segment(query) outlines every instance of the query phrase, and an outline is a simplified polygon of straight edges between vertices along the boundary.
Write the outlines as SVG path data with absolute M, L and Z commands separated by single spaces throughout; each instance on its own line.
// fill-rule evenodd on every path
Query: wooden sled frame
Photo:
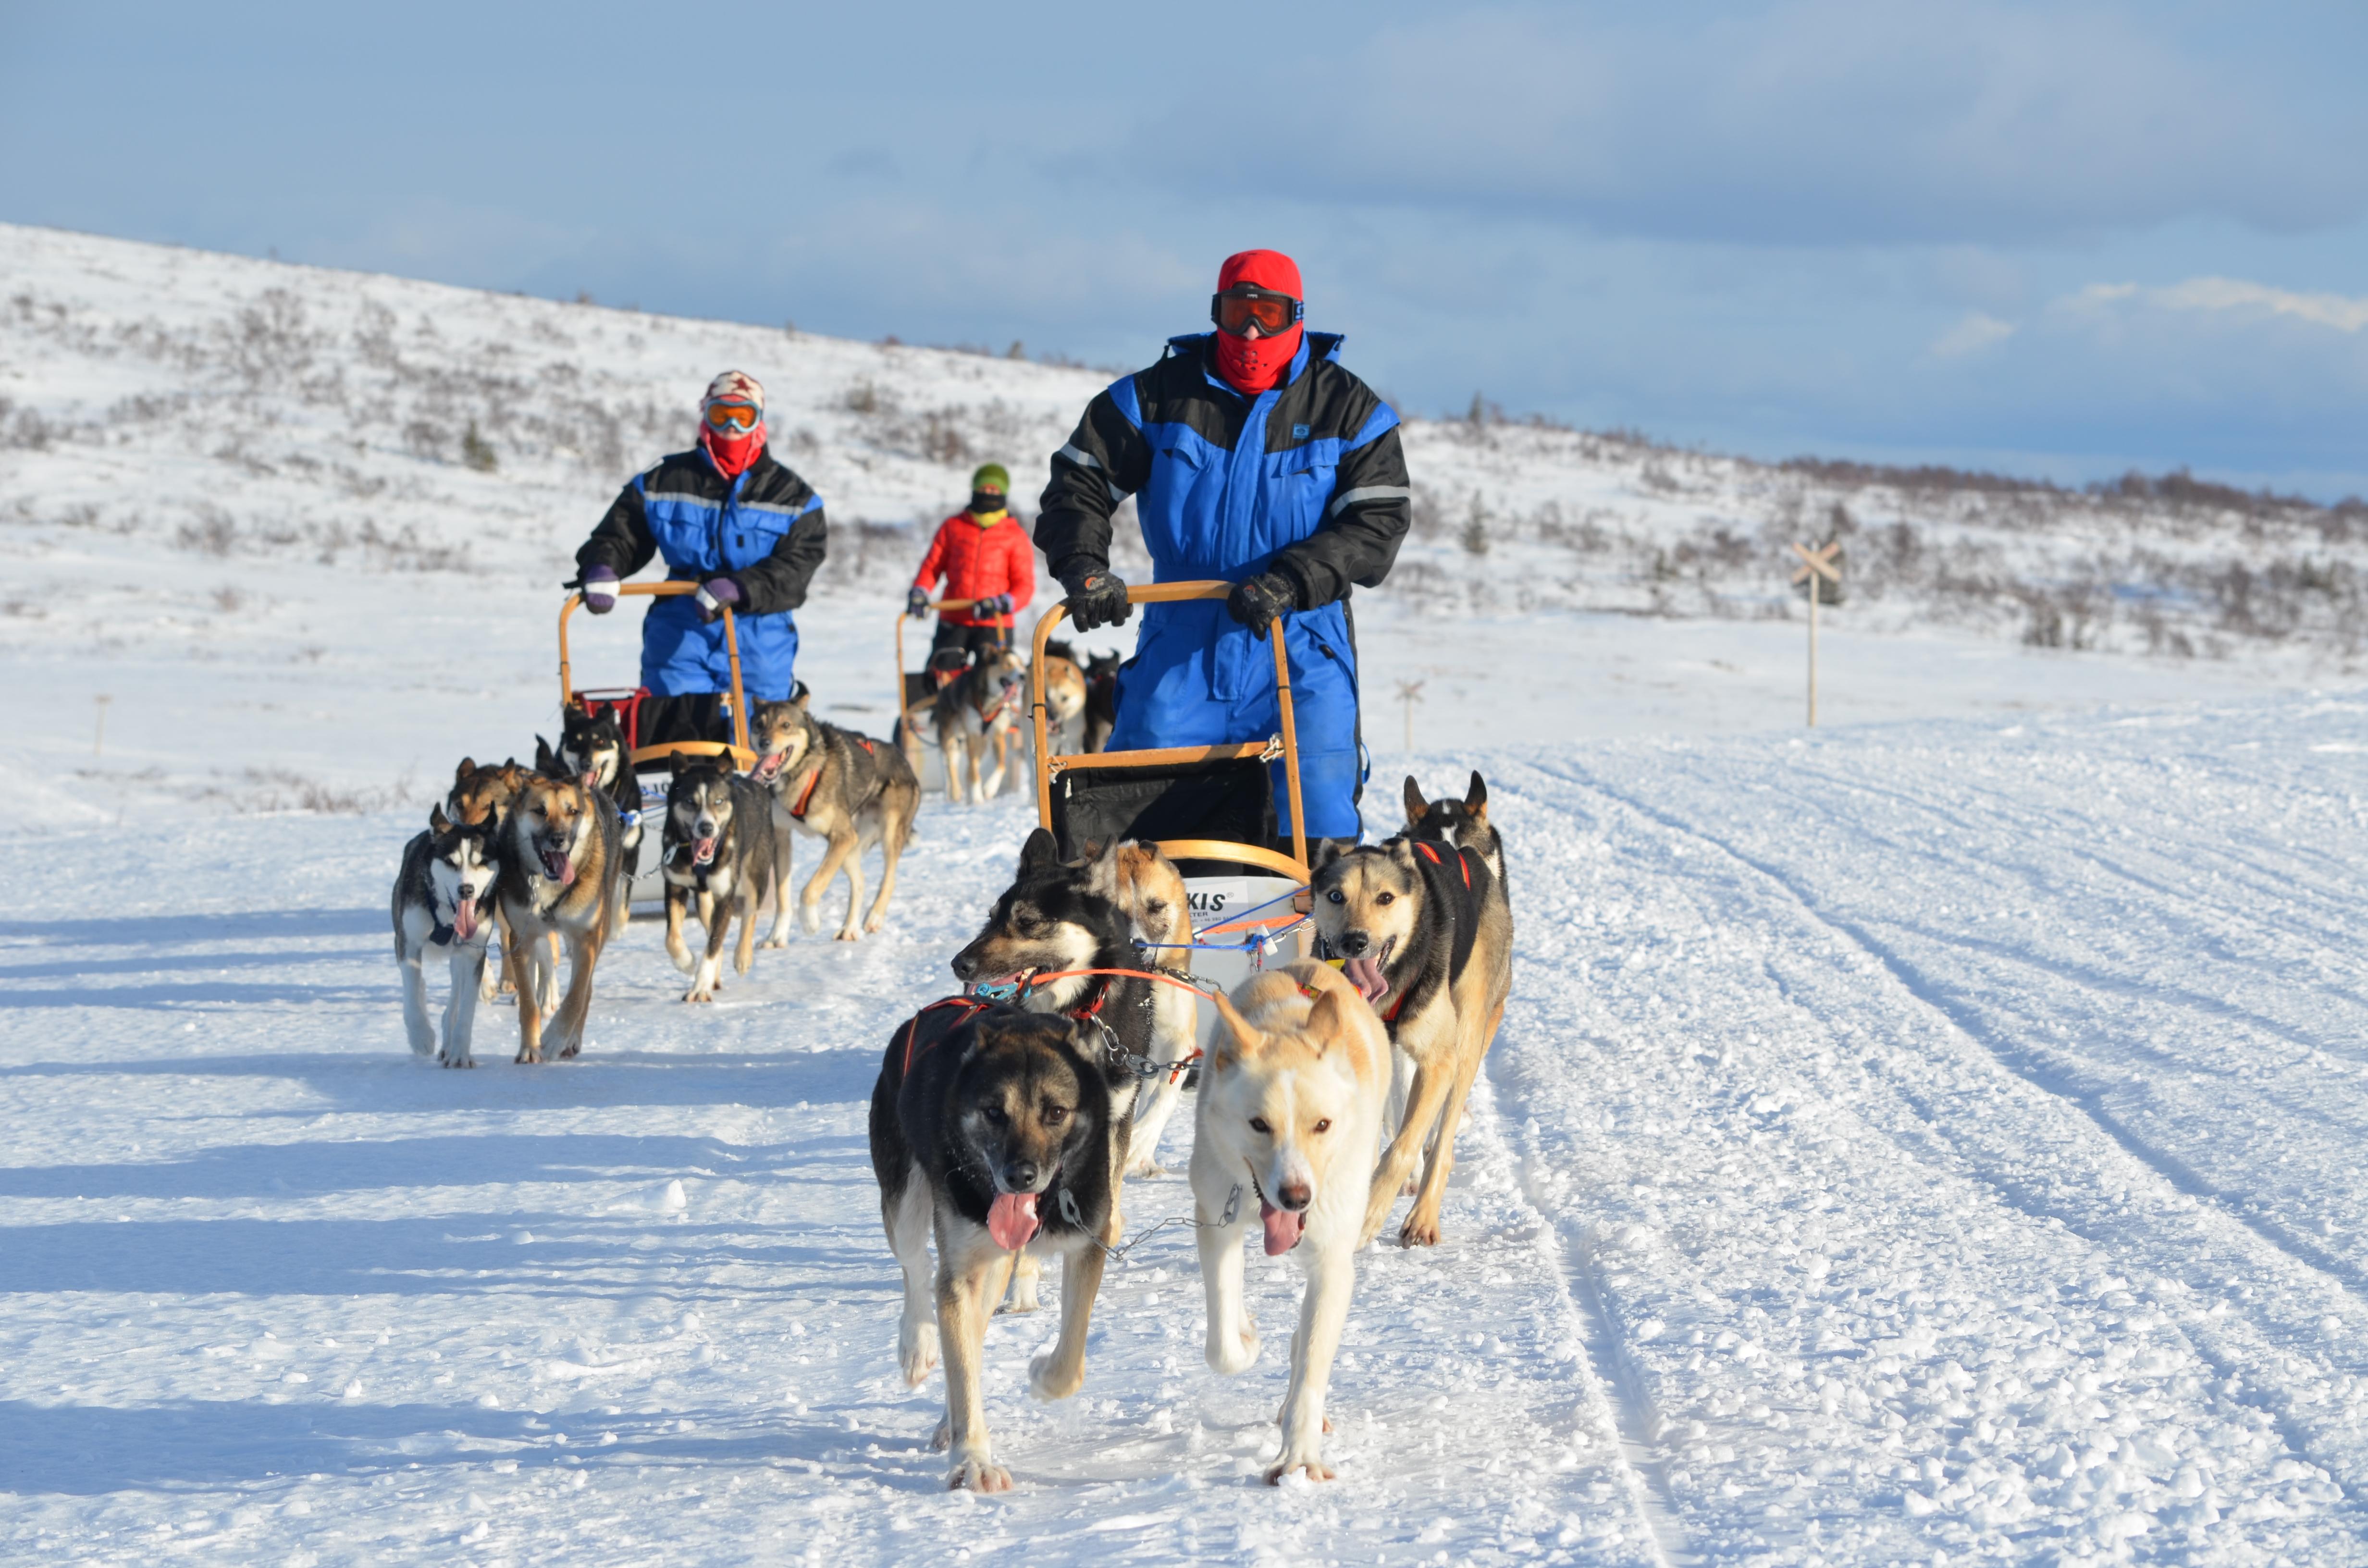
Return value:
M 749 742 L 734 612 L 726 605 L 721 614 L 731 672 L 731 704 L 734 742 L 731 743 L 684 741 L 635 748 L 627 755 L 630 766 L 677 756 L 730 756 L 738 771 L 752 769 L 757 758 Z M 563 602 L 558 619 L 559 671 L 563 710 L 574 703 L 568 633 L 568 619 L 583 602 L 581 591 L 570 593 Z M 618 597 L 659 597 L 696 594 L 700 585 L 683 582 L 621 583 L 615 590 Z
M 1224 860 L 1307 884 L 1313 880 L 1307 860 L 1292 694 L 1281 621 L 1269 629 L 1278 684 L 1280 733 L 1267 741 L 1067 755 L 1052 755 L 1043 681 L 1046 642 L 1066 612 L 1064 603 L 1056 602 L 1035 625 L 1030 669 L 1031 710 L 1037 757 L 1037 791 L 1040 824 L 1053 828 L 1052 794 L 1053 781 L 1061 772 L 1159 767 L 1245 758 L 1284 761 L 1292 853 L 1287 857 L 1265 846 L 1201 839 L 1159 840 L 1156 846 L 1172 859 Z M 1128 598 L 1133 604 L 1224 599 L 1236 585 L 1205 579 L 1129 586 Z

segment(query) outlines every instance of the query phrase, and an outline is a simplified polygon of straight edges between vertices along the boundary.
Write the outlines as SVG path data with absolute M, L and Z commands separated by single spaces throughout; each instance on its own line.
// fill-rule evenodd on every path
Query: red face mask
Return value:
M 717 469 L 727 480 L 735 479 L 752 466 L 764 450 L 767 432 L 761 420 L 747 432 L 728 437 L 723 436 L 703 423 L 698 443 L 708 454 Z
M 1288 329 L 1271 337 L 1247 338 L 1220 330 L 1213 335 L 1214 359 L 1220 375 L 1236 390 L 1254 396 L 1277 385 L 1299 350 L 1304 335 L 1304 324 L 1294 322 Z M 1303 299 L 1300 271 L 1291 257 L 1270 250 L 1251 250 L 1230 256 L 1222 267 L 1218 285 L 1220 293 L 1241 282 Z

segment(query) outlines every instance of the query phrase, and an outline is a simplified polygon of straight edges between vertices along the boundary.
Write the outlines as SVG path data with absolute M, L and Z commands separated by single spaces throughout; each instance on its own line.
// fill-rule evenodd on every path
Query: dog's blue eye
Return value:
M 1344 894 L 1338 891 L 1332 891 L 1326 894 L 1328 901 L 1336 904 L 1345 903 Z

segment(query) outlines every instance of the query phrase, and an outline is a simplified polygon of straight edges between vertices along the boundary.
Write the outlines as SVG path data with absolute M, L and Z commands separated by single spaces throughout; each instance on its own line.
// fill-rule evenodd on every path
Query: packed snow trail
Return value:
M 495 1562 L 1068 1561 L 1743 1562 L 1963 1560 L 2367 1562 L 2362 1199 L 2362 958 L 2347 945 L 2368 838 L 2354 787 L 2368 705 L 2297 699 L 2126 720 L 1898 726 L 1811 738 L 1605 744 L 1479 759 L 1509 843 L 1520 945 L 1513 1005 L 1467 1123 L 1440 1248 L 1366 1253 L 1335 1388 L 1337 1483 L 1264 1488 L 1297 1269 L 1252 1258 L 1266 1358 L 1234 1381 L 1201 1367 L 1201 1295 L 1189 1233 L 1170 1227 L 1109 1274 L 1082 1395 L 1048 1407 L 1023 1392 L 1052 1315 L 996 1320 L 985 1374 L 990 1424 L 1019 1489 L 994 1500 L 943 1494 L 939 1382 L 905 1391 L 893 1367 L 896 1291 L 864 1148 L 864 1108 L 881 1050 L 1010 871 L 1026 807 L 926 808 L 888 933 L 854 947 L 804 938 L 694 1009 L 644 921 L 610 950 L 583 1062 L 532 1071 L 508 1065 L 507 1015 L 483 1014 L 477 1073 L 428 1069 L 404 1051 L 382 909 L 405 818 L 276 817 L 86 833 L 20 850 L 27 887 L 0 933 L 0 1550 L 21 1559 Z M 1174 1176 L 1129 1186 L 1130 1234 L 1189 1207 Z M 1461 780 L 1461 756 L 1420 765 L 1435 788 Z
M 995 1500 L 949 1494 L 928 1437 L 942 1408 L 941 1381 L 907 1392 L 894 1371 L 897 1275 L 882 1235 L 863 1123 L 881 1051 L 900 1017 L 949 987 L 945 963 L 1007 880 L 1029 817 L 1013 799 L 974 812 L 928 806 L 887 935 L 855 946 L 804 938 L 694 1009 L 645 920 L 609 950 L 583 1060 L 537 1071 L 509 1065 L 511 1017 L 483 1013 L 475 1073 L 438 1072 L 403 1049 L 382 901 L 408 820 L 283 818 L 83 836 L 40 862 L 28 907 L 74 913 L 0 924 L 0 1123 L 8 1129 L 0 1249 L 0 1542 L 24 1558 L 347 1561 L 895 1563 L 928 1555 L 1161 1562 L 1660 1561 L 1547 1225 L 1522 1196 L 1509 1153 L 1485 1115 L 1467 1137 L 1446 1248 L 1367 1256 L 1334 1387 L 1336 1484 L 1267 1489 L 1299 1270 L 1255 1257 L 1248 1283 L 1269 1347 L 1251 1372 L 1227 1381 L 1201 1366 L 1201 1293 L 1190 1229 L 1170 1226 L 1108 1275 L 1082 1395 L 1049 1407 L 1025 1395 L 1026 1362 L 1053 1336 L 1054 1312 L 995 1321 L 985 1378 L 992 1431 L 1020 1490 Z M 1187 1186 L 1176 1176 L 1128 1187 L 1129 1233 L 1190 1210 Z M 134 891 L 105 913 L 70 901 L 95 884 Z M 1190 1118 L 1172 1128 L 1166 1160 L 1180 1172 Z

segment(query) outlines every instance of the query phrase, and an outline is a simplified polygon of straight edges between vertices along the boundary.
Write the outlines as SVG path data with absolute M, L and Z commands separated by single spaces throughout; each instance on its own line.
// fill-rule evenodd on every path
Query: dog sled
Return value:
M 1045 691 L 1048 641 L 1066 611 L 1056 603 L 1035 626 L 1030 673 L 1031 718 L 1037 756 L 1037 801 L 1040 824 L 1053 833 L 1064 858 L 1083 857 L 1088 846 L 1124 837 L 1155 843 L 1183 875 L 1194 930 L 1184 952 L 1166 950 L 1173 944 L 1146 945 L 1147 960 L 1230 990 L 1269 964 L 1314 955 L 1313 928 L 1307 918 L 1308 862 L 1289 662 L 1280 625 L 1270 632 L 1278 687 L 1279 731 L 1265 741 L 1073 754 L 1054 754 Z M 1131 604 L 1225 598 L 1235 585 L 1222 581 L 1190 581 L 1129 586 Z M 1291 846 L 1288 855 L 1272 846 L 1280 839 L 1270 766 L 1282 762 Z M 1217 1023 L 1212 1009 L 1201 1009 L 1201 1046 L 1205 1050 Z
M 930 781 L 929 759 L 934 753 L 938 756 L 939 786 L 945 785 L 944 762 L 931 720 L 939 690 L 928 669 L 915 671 L 905 667 L 905 622 L 912 618 L 908 610 L 898 610 L 894 631 L 896 676 L 895 728 L 897 743 L 925 790 Z M 978 602 L 975 598 L 951 597 L 928 602 L 927 611 L 939 614 L 967 609 Z M 1009 629 L 999 629 L 1003 646 L 1009 646 Z
M 624 738 L 628 766 L 633 770 L 641 794 L 641 812 L 654 825 L 665 808 L 667 782 L 663 778 L 652 784 L 640 778 L 644 770 L 671 770 L 675 758 L 727 756 L 737 772 L 753 768 L 758 757 L 750 744 L 734 610 L 726 605 L 721 612 L 731 677 L 728 705 L 732 741 L 686 740 L 641 744 L 643 706 L 653 695 L 643 687 L 575 689 L 572 681 L 568 620 L 584 600 L 580 591 L 569 593 L 561 608 L 558 624 L 559 673 L 564 710 L 575 709 L 596 717 L 604 712 L 612 713 Z M 641 835 L 636 862 L 626 867 L 631 903 L 663 903 L 665 890 L 661 873 L 662 833 L 648 830 Z M 614 590 L 618 597 L 662 597 L 695 594 L 699 585 L 683 582 L 623 583 Z

